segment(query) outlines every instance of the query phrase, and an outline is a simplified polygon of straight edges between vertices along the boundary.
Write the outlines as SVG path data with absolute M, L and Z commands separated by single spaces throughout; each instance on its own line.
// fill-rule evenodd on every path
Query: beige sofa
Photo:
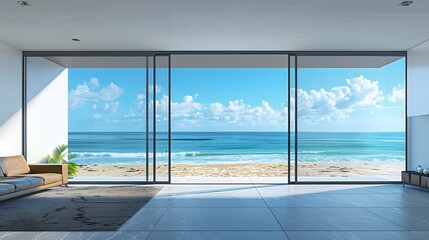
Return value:
M 27 163 L 22 155 L 17 155 L 19 156 L 0 157 L 0 201 L 11 198 L 38 191 L 52 187 L 62 185 L 67 185 L 68 181 L 68 168 L 67 164 L 27 164 Z

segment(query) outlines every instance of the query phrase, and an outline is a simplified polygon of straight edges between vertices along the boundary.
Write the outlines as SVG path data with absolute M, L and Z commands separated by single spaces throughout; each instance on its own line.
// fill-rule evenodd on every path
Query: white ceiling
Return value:
M 429 0 L 417 0 L 409 7 L 399 7 L 400 0 L 213 0 L 26 0 L 33 5 L 25 8 L 17 4 L 16 0 L 0 0 L 0 41 L 22 50 L 86 50 L 90 51 L 175 50 L 295 50 L 300 51 L 323 50 L 407 50 L 429 38 Z M 82 42 L 72 42 L 71 38 L 79 38 Z

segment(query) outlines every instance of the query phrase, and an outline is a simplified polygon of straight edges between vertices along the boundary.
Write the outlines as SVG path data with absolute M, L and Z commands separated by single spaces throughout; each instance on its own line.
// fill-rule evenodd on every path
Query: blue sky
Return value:
M 285 131 L 287 120 L 287 69 L 264 69 L 172 69 L 172 131 Z M 299 69 L 298 101 L 299 131 L 404 131 L 404 60 L 401 59 L 382 68 L 366 69 Z M 144 69 L 69 69 L 69 131 L 145 131 L 145 78 L 146 74 Z M 159 81 L 156 87 L 158 120 L 159 130 L 165 129 L 165 119 L 168 101 L 166 82 Z

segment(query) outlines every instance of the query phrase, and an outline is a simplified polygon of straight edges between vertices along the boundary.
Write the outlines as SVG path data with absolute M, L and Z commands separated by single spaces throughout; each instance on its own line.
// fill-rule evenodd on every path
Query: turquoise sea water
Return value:
M 287 132 L 172 132 L 172 163 L 226 163 L 249 162 L 287 162 Z M 300 162 L 346 162 L 405 161 L 405 132 L 359 133 L 333 132 L 300 132 L 298 136 L 298 157 Z M 69 151 L 79 155 L 79 157 L 72 160 L 79 164 L 144 164 L 146 160 L 146 134 L 141 132 L 69 132 Z M 157 158 L 159 162 L 166 161 L 167 157 L 167 133 L 158 133 L 156 146 L 157 150 Z M 293 151 L 294 142 L 291 142 Z

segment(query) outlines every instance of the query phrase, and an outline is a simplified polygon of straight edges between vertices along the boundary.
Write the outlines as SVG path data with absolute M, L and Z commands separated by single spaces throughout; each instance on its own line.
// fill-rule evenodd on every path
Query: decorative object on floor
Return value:
M 0 231 L 114 231 L 118 229 L 153 197 L 163 188 L 159 186 L 70 186 L 67 188 L 63 187 L 59 187 L 42 192 L 15 199 L 10 200 L 0 203 Z
M 425 168 L 424 170 L 423 168 L 423 174 L 428 175 L 429 173 L 429 168 Z
M 76 176 L 76 175 L 78 171 L 79 167 L 76 163 L 70 162 L 68 161 L 71 159 L 76 157 L 76 155 L 74 154 L 69 154 L 68 151 L 68 145 L 65 144 L 57 146 L 54 150 L 53 149 L 52 156 L 48 154 L 45 158 L 49 164 L 67 164 L 68 166 L 68 173 L 69 177 L 71 177 Z

